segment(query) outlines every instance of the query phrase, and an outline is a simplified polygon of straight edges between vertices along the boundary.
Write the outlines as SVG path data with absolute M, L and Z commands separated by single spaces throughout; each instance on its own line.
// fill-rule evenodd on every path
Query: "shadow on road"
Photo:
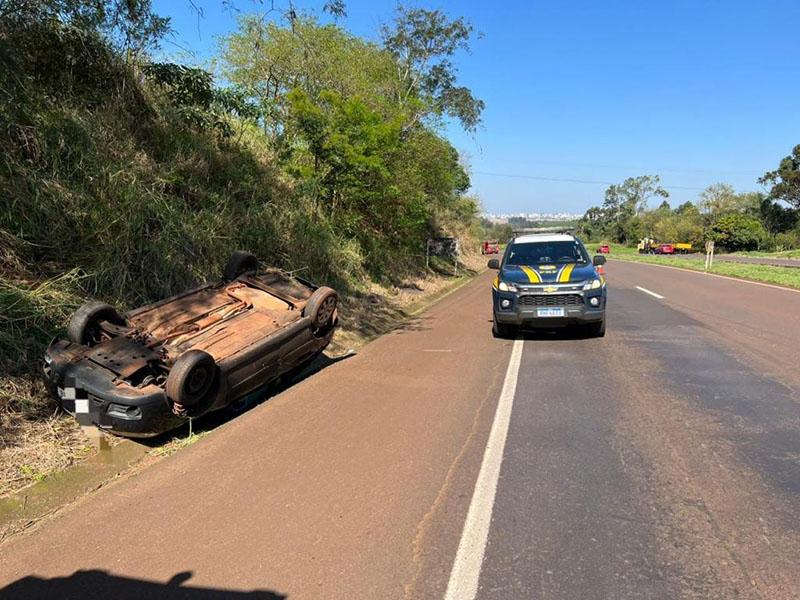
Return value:
M 192 421 L 191 428 L 192 433 L 200 433 L 214 429 L 245 412 L 296 385 L 311 376 L 336 363 L 356 355 L 353 351 L 332 357 L 322 353 L 310 362 L 285 374 L 275 381 L 226 407 L 202 416 Z M 138 439 L 137 442 L 155 448 L 183 435 L 189 428 L 188 421 L 187 424 L 154 437 Z
M 588 329 L 581 327 L 566 327 L 554 329 L 529 329 L 531 330 L 521 329 L 518 333 L 523 340 L 540 341 L 561 341 L 590 339 L 594 337 L 589 333 Z
M 571 326 L 548 329 L 528 329 L 520 328 L 511 336 L 506 339 L 514 339 L 518 337 L 526 341 L 564 341 L 593 339 L 596 337 L 589 333 L 589 329 L 581 326 Z M 492 320 L 490 318 L 488 321 L 491 327 Z
M 238 591 L 217 588 L 185 587 L 181 585 L 192 577 L 192 571 L 177 573 L 167 584 L 113 575 L 101 570 L 77 571 L 68 577 L 42 578 L 31 576 L 19 580 L 0 590 L 0 599 L 39 600 L 104 600 L 108 599 L 121 600 L 138 600 L 156 597 L 160 600 L 221 600 L 225 599 L 274 600 L 285 600 L 288 596 L 269 590 Z

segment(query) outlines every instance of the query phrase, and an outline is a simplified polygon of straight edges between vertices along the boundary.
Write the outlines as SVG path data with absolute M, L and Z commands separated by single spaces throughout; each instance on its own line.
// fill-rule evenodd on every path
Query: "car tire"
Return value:
M 515 327 L 511 325 L 499 323 L 493 318 L 493 324 L 492 331 L 494 338 L 504 339 L 508 339 L 514 336 L 515 332 Z
M 181 355 L 174 363 L 167 377 L 166 386 L 166 394 L 171 401 L 185 409 L 189 409 L 203 405 L 214 395 L 218 387 L 219 377 L 219 370 L 212 356 L 202 350 L 192 349 Z
M 117 325 L 124 325 L 125 321 L 112 305 L 100 302 L 89 302 L 77 309 L 70 319 L 67 330 L 69 339 L 75 343 L 92 346 L 99 341 L 99 325 L 101 321 L 108 321 Z
M 606 320 L 604 316 L 601 321 L 588 324 L 587 327 L 587 331 L 590 337 L 604 337 L 606 332 Z
M 338 295 L 336 291 L 328 287 L 321 287 L 315 290 L 307 302 L 303 310 L 303 316 L 311 319 L 313 328 L 317 331 L 324 330 L 332 325 L 336 316 L 336 310 L 338 306 Z
M 236 251 L 230 257 L 224 270 L 223 277 L 227 280 L 233 280 L 245 273 L 258 270 L 258 260 L 253 254 L 243 251 Z

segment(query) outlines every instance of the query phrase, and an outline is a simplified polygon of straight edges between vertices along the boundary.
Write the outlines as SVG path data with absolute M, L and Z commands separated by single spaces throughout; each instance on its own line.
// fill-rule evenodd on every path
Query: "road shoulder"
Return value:
M 51 472 L 25 487 L 0 497 L 0 543 L 51 516 L 70 504 L 99 489 L 116 479 L 129 476 L 194 443 L 231 418 L 231 415 L 213 414 L 194 425 L 194 432 L 182 428 L 151 441 L 142 442 L 130 439 L 111 437 L 111 444 L 103 444 L 102 450 L 88 453 L 84 459 L 75 462 L 68 467 Z M 426 289 L 416 289 L 414 295 L 400 294 L 394 299 L 376 296 L 372 299 L 351 300 L 345 309 L 354 312 L 345 319 L 349 324 L 341 334 L 337 333 L 324 358 L 309 366 L 297 377 L 298 381 L 323 368 L 338 356 L 349 355 L 404 324 L 414 317 L 429 309 L 479 276 L 482 271 L 466 271 L 456 277 L 441 278 Z M 372 315 L 366 307 L 380 303 L 381 308 Z M 269 395 L 280 392 L 282 388 L 274 388 Z

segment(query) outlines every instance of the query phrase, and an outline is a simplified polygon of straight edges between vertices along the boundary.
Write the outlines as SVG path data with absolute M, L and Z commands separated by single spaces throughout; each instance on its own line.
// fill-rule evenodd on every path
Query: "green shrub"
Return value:
M 720 216 L 709 226 L 707 234 L 718 245 L 730 251 L 758 249 L 767 238 L 767 233 L 764 227 L 758 219 L 742 213 L 728 213 Z
M 785 251 L 800 248 L 800 230 L 794 230 L 786 232 L 773 235 L 775 236 L 771 236 L 771 241 L 772 249 L 776 251 Z

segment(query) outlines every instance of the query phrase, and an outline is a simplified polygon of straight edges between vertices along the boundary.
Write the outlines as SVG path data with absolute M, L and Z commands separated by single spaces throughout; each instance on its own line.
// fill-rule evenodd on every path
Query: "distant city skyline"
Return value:
M 567 212 L 553 213 L 545 213 L 533 212 L 527 213 L 523 212 L 517 213 L 489 213 L 485 212 L 480 216 L 494 223 L 506 223 L 511 219 L 523 219 L 531 221 L 539 221 L 544 222 L 569 221 L 576 220 L 582 217 L 584 213 L 571 213 Z

